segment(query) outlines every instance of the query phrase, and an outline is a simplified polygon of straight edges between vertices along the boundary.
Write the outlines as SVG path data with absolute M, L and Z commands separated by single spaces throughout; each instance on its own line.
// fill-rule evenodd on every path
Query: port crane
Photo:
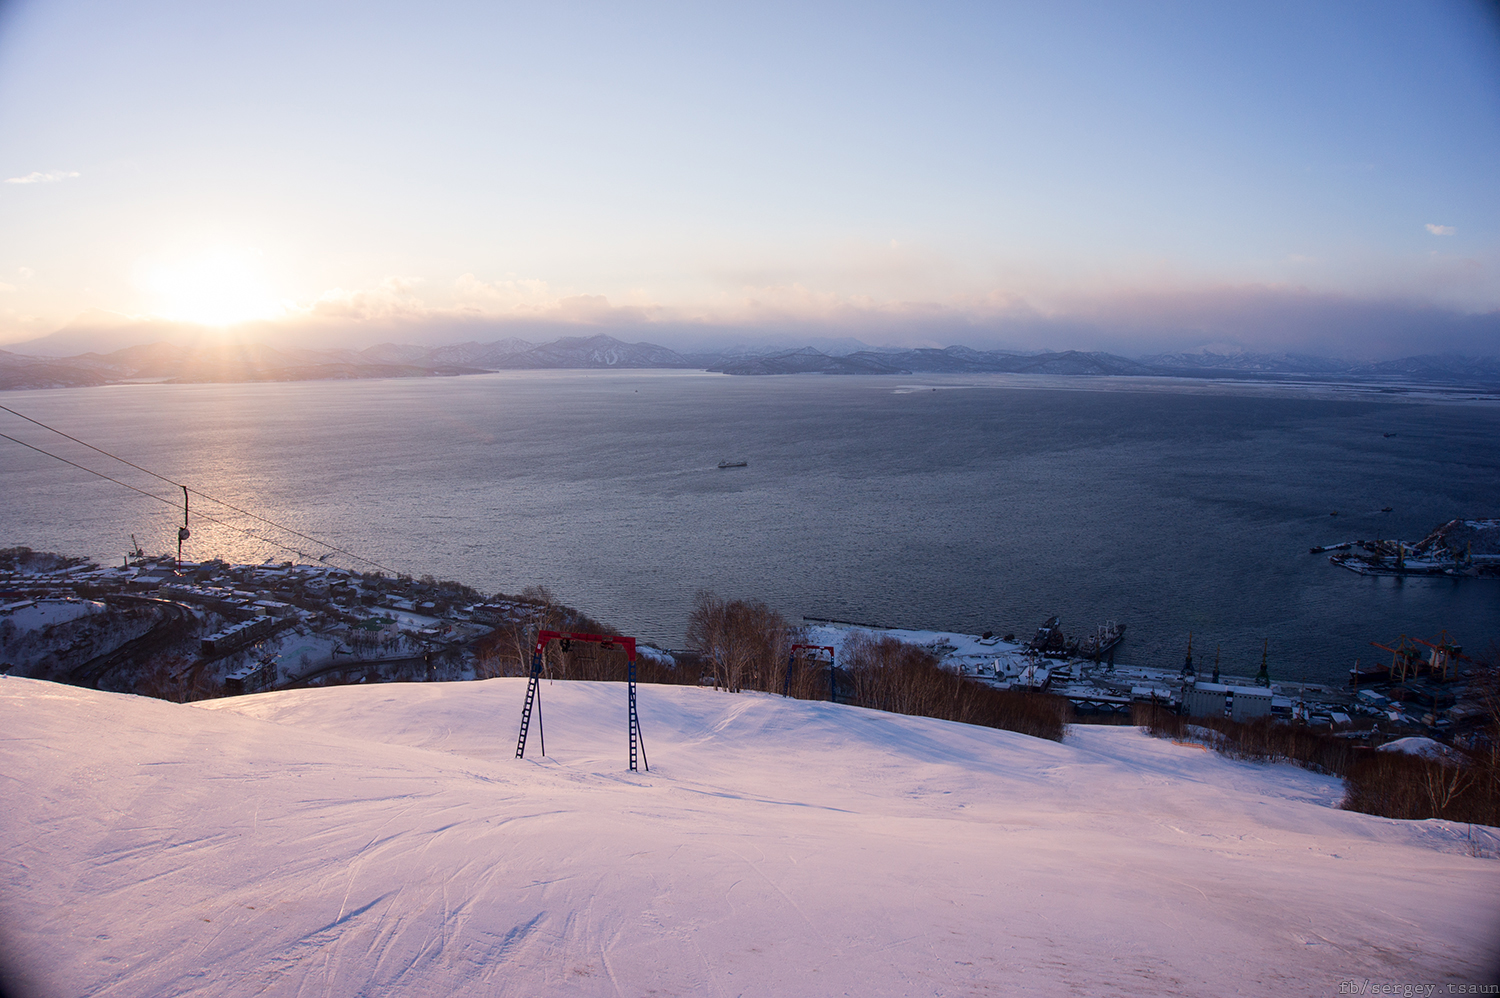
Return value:
M 1370 642 L 1372 646 L 1391 652 L 1393 657 L 1389 675 L 1392 682 L 1405 681 L 1409 673 L 1413 679 L 1420 675 L 1424 667 L 1433 680 L 1447 681 L 1456 675 L 1458 661 L 1473 662 L 1471 658 L 1462 654 L 1462 650 L 1445 631 L 1438 638 L 1436 644 L 1417 638 L 1411 638 L 1403 635 L 1395 648 L 1376 642 Z M 1425 658 L 1416 645 L 1421 645 L 1431 650 Z

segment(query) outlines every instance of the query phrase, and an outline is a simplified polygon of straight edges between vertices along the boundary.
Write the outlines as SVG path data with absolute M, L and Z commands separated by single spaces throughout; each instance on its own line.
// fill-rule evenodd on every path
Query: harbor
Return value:
M 116 568 L 66 557 L 11 550 L 16 562 L 0 575 L 0 628 L 4 634 L 2 671 L 127 692 L 159 685 L 176 697 L 239 693 L 317 683 L 476 679 L 493 673 L 490 658 L 497 635 L 526 632 L 548 609 L 530 598 L 487 596 L 455 583 L 355 573 L 325 565 L 197 563 L 135 555 Z M 857 634 L 894 639 L 929 653 L 941 667 L 990 688 L 1056 695 L 1068 701 L 1077 723 L 1131 723 L 1140 704 L 1191 716 L 1296 723 L 1369 743 L 1415 735 L 1461 743 L 1487 718 L 1480 681 L 1487 669 L 1447 631 L 1426 637 L 1378 635 L 1369 640 L 1370 656 L 1348 666 L 1343 684 L 1307 680 L 1308 663 L 1262 640 L 1258 663 L 1230 665 L 1199 636 L 1185 633 L 1181 662 L 1171 667 L 1130 661 L 1125 622 L 1108 620 L 1074 634 L 1053 614 L 1031 636 L 899 628 L 805 616 L 793 640 L 829 650 L 836 671 L 847 639 Z M 642 646 L 644 652 L 671 668 L 692 654 Z
M 1056 616 L 1049 618 L 1030 640 L 932 630 L 906 630 L 805 617 L 808 641 L 837 649 L 855 632 L 888 636 L 924 648 L 948 669 L 992 688 L 1054 694 L 1068 700 L 1078 723 L 1130 723 L 1137 704 L 1165 708 L 1190 716 L 1215 716 L 1244 722 L 1262 717 L 1309 726 L 1354 739 L 1379 740 L 1418 735 L 1441 740 L 1460 739 L 1480 726 L 1486 716 L 1477 684 L 1478 663 L 1445 634 L 1433 640 L 1402 638 L 1390 645 L 1375 643 L 1373 653 L 1391 656 L 1389 664 L 1351 666 L 1347 685 L 1310 682 L 1279 670 L 1266 640 L 1258 668 L 1251 674 L 1221 668 L 1217 654 L 1195 657 L 1189 634 L 1181 666 L 1174 669 L 1131 664 L 1114 658 L 1125 626 L 1109 621 L 1081 639 L 1068 636 Z
M 1395 540 L 1356 540 L 1311 547 L 1310 554 L 1332 553 L 1329 560 L 1334 564 L 1362 575 L 1393 576 L 1440 576 L 1500 579 L 1500 519 L 1453 519 L 1435 529 L 1420 541 L 1410 542 Z

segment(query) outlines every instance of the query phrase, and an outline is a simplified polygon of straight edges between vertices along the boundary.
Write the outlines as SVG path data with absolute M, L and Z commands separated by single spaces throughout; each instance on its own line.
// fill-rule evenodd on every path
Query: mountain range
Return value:
M 1174 353 L 1132 359 L 1103 352 L 1047 351 L 1034 353 L 966 348 L 862 349 L 840 355 L 808 347 L 789 350 L 739 348 L 722 352 L 682 353 L 651 343 L 627 343 L 605 334 L 588 337 L 564 337 L 541 345 L 518 339 L 429 347 L 386 343 L 361 350 L 284 348 L 230 341 L 189 346 L 165 342 L 63 358 L 39 357 L 0 350 L 0 389 L 35 389 L 155 381 L 196 383 L 452 376 L 507 370 L 576 369 L 697 369 L 733 375 L 816 374 L 906 375 L 928 373 L 1000 373 L 1081 376 L 1148 376 L 1246 380 L 1392 382 L 1483 388 L 1500 387 L 1500 359 L 1426 355 L 1372 363 L 1287 354 Z

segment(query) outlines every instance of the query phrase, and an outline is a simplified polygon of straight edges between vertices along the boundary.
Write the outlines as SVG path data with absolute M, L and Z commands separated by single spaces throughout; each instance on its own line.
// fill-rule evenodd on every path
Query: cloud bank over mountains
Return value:
M 750 289 L 696 306 L 660 304 L 642 296 L 621 302 L 599 294 L 560 294 L 540 280 L 485 281 L 466 273 L 449 290 L 394 276 L 368 289 L 333 289 L 304 304 L 283 302 L 280 316 L 223 327 L 94 309 L 41 337 L 13 327 L 6 350 L 54 357 L 119 349 L 159 341 L 187 341 L 218 335 L 273 344 L 360 349 L 388 341 L 430 346 L 514 337 L 536 341 L 601 333 L 659 343 L 676 350 L 705 351 L 744 345 L 768 347 L 848 342 L 879 347 L 942 347 L 958 344 L 978 349 L 1107 351 L 1128 356 L 1197 351 L 1309 354 L 1375 362 L 1417 353 L 1500 356 L 1500 311 L 1475 312 L 1419 299 L 1365 297 L 1272 284 L 1228 285 L 1187 290 L 1123 290 L 1031 296 L 1003 293 L 935 301 L 891 300 L 817 292 L 798 285 Z

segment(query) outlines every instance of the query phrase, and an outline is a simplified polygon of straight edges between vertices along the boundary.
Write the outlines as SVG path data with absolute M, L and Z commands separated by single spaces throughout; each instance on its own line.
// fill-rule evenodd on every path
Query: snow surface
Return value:
M 1500 862 L 1472 856 L 1466 829 L 1441 822 L 1399 822 L 1335 810 L 1340 783 L 1295 768 L 1244 763 L 1120 727 L 1074 727 L 1062 745 L 995 730 L 827 704 L 695 688 L 642 686 L 639 698 L 652 771 L 627 773 L 623 685 L 561 682 L 542 686 L 548 757 L 513 758 L 524 680 L 363 686 L 272 693 L 184 705 L 6 677 L 0 680 L 0 764 L 5 780 L 0 918 L 6 944 L 44 995 L 1054 995 L 1336 994 L 1340 981 L 1435 983 L 1482 980 L 1500 919 Z
M 1451 747 L 1424 736 L 1409 736 L 1384 743 L 1378 747 L 1378 751 L 1401 752 L 1440 762 L 1456 761 L 1461 758 L 1461 753 Z
M 105 604 L 96 601 L 73 599 L 41 599 L 18 602 L 10 612 L 2 615 L 7 619 L 11 620 L 17 631 L 33 630 L 70 621 L 93 614 L 107 612 Z

